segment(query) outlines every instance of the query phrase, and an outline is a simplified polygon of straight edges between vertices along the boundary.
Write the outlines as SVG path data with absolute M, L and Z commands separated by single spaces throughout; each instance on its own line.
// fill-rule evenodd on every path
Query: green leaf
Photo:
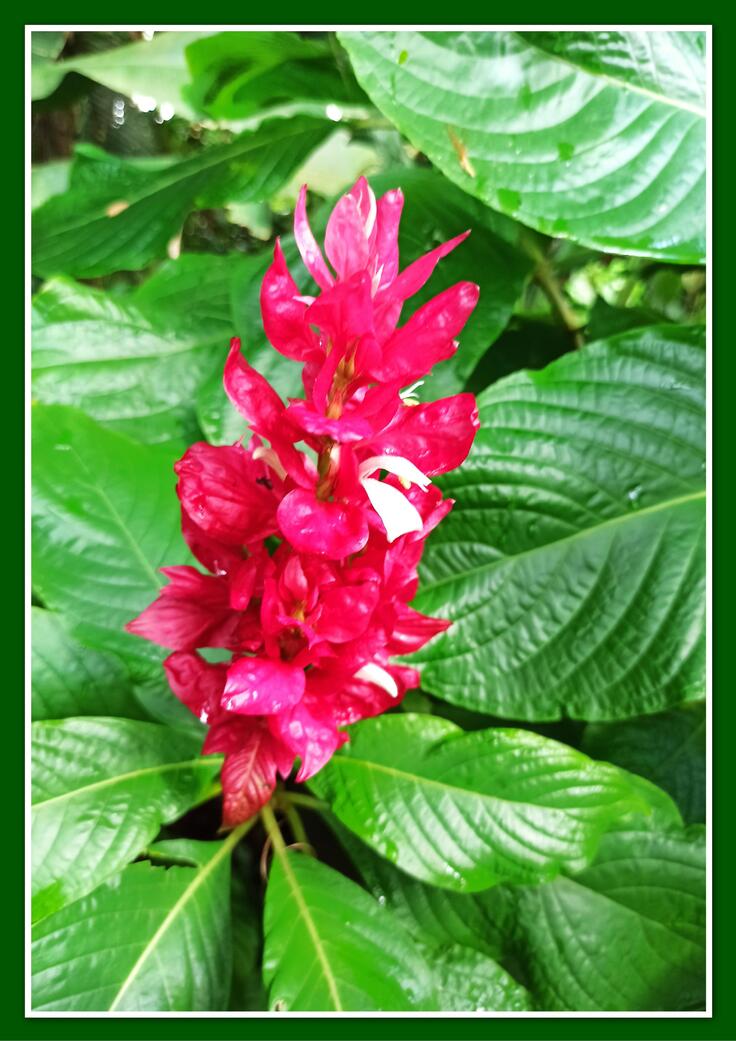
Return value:
M 154 273 L 131 292 L 129 299 L 138 307 L 150 314 L 163 313 L 166 317 L 186 314 L 189 319 L 210 327 L 212 336 L 216 333 L 225 339 L 232 334 L 233 327 L 231 297 L 241 291 L 241 286 L 247 282 L 252 264 L 250 257 L 235 253 L 220 255 L 204 253 L 186 253 L 173 260 L 164 261 Z
M 460 391 L 480 358 L 505 328 L 531 269 L 532 261 L 519 247 L 519 227 L 487 209 L 433 171 L 419 168 L 399 168 L 368 179 L 377 196 L 392 188 L 401 187 L 405 198 L 399 241 L 402 268 L 440 243 L 468 229 L 473 229 L 469 238 L 439 264 L 427 287 L 409 302 L 402 315 L 402 322 L 431 297 L 461 280 L 475 281 L 480 287 L 480 297 L 477 307 L 461 334 L 459 350 L 453 358 L 439 366 L 427 379 L 420 393 L 425 401 Z
M 648 809 L 648 805 L 616 768 L 592 761 L 578 751 L 529 731 L 499 728 L 467 733 L 440 717 L 403 714 L 368 720 L 353 728 L 350 743 L 310 781 L 310 786 L 329 802 L 334 815 L 354 833 L 409 874 L 435 885 L 471 893 L 504 882 L 534 882 L 551 879 L 562 870 L 579 870 L 592 859 L 601 833 L 622 814 Z
M 174 318 L 155 309 L 145 312 L 117 296 L 63 279 L 49 281 L 33 299 L 32 391 L 37 401 L 77 406 L 102 424 L 145 442 L 160 442 L 175 439 L 195 440 L 197 433 L 192 404 L 198 387 L 214 370 L 221 372 L 229 341 L 220 329 L 194 321 L 192 316 Z
M 641 90 L 646 95 L 671 105 L 679 101 L 688 104 L 695 110 L 704 110 L 706 105 L 705 36 L 703 31 L 613 31 L 594 32 L 570 31 L 521 32 L 521 36 L 539 48 L 596 75 L 604 76 L 626 88 Z
M 33 720 L 59 719 L 71 716 L 90 715 L 121 716 L 136 719 L 146 718 L 146 714 L 134 696 L 132 683 L 125 668 L 115 655 L 86 648 L 70 633 L 62 617 L 51 611 L 32 606 L 31 615 L 32 647 L 31 651 L 32 697 L 31 711 Z
M 458 504 L 431 538 L 424 557 L 417 609 L 454 620 L 452 628 L 413 657 L 421 664 L 423 688 L 465 708 L 509 718 L 542 721 L 566 717 L 601 721 L 654 712 L 702 694 L 704 662 L 705 486 L 704 350 L 702 330 L 694 327 L 654 326 L 611 338 L 564 356 L 540 372 L 521 372 L 494 385 L 479 397 L 481 428 L 468 461 L 440 485 Z
M 89 54 L 75 56 L 57 63 L 32 69 L 32 98 L 38 99 L 52 92 L 68 72 L 76 72 L 128 97 L 138 96 L 151 107 L 169 105 L 178 114 L 189 117 L 196 113 L 184 99 L 182 92 L 190 78 L 184 52 L 188 46 L 209 33 L 203 32 L 158 32 L 150 42 L 145 40 Z
M 682 263 L 702 262 L 705 254 L 705 109 L 681 97 L 691 89 L 691 61 L 684 70 L 680 52 L 664 55 L 671 72 L 655 97 L 643 91 L 635 74 L 620 66 L 617 77 L 594 74 L 540 50 L 515 33 L 499 31 L 457 32 L 408 31 L 340 32 L 359 81 L 376 105 L 448 178 L 489 205 L 544 233 L 573 239 L 600 250 L 651 256 Z M 662 53 L 668 48 L 665 39 L 657 45 Z
M 142 170 L 139 165 L 111 156 L 86 161 L 96 168 L 93 177 L 86 176 L 83 183 L 73 181 L 71 190 L 47 200 L 33 215 L 33 273 L 46 278 L 63 273 L 82 278 L 93 278 L 120 270 L 137 270 L 166 253 L 169 240 L 179 232 L 187 215 L 197 208 L 220 206 L 235 194 L 240 202 L 266 199 L 287 181 L 303 159 L 332 131 L 330 120 L 304 116 L 287 120 L 274 119 L 263 123 L 257 130 L 243 132 L 229 144 L 215 145 L 188 159 L 172 162 L 157 170 Z
M 577 878 L 562 878 L 549 885 L 523 888 L 519 899 L 517 954 L 527 968 L 529 984 L 541 1008 L 553 1011 L 652 1011 L 688 1009 L 703 1003 L 705 995 L 705 845 L 702 830 L 656 832 L 626 828 L 604 836 L 596 862 Z
M 706 810 L 706 728 L 705 705 L 701 703 L 676 708 L 661 714 L 608 725 L 595 725 L 587 727 L 583 738 L 583 746 L 586 752 L 596 758 L 605 759 L 647 778 L 667 791 L 676 801 L 686 822 L 704 822 Z
M 36 209 L 49 198 L 66 191 L 69 185 L 71 160 L 63 159 L 38 164 L 34 164 L 31 168 L 31 209 Z
M 271 868 L 265 903 L 265 945 L 263 971 L 272 1010 L 301 1011 L 411 1011 L 436 1007 L 434 976 L 419 951 L 394 917 L 356 884 L 325 865 L 303 854 L 285 851 L 276 855 Z
M 472 949 L 497 961 L 505 957 L 515 927 L 516 905 L 516 887 L 498 885 L 477 893 L 465 894 L 427 884 L 410 876 L 374 852 L 330 815 L 328 822 L 358 870 L 365 885 L 382 906 L 387 906 L 416 940 L 426 948 L 442 949 L 452 946 Z
M 442 1012 L 454 1011 L 471 1012 L 493 1011 L 498 1012 L 526 1012 L 534 1009 L 531 994 L 496 962 L 479 952 L 459 946 L 453 946 L 427 953 L 428 961 L 442 983 Z
M 178 840 L 158 844 L 151 849 L 152 862 L 134 863 L 81 899 L 32 927 L 32 993 L 34 1010 L 51 1012 L 154 1011 L 217 1011 L 225 1008 L 231 959 L 228 895 L 231 843 Z M 171 866 L 153 866 L 160 858 L 175 858 Z
M 265 109 L 284 105 L 293 108 L 306 101 L 314 104 L 344 102 L 366 104 L 366 99 L 350 74 L 349 67 L 339 68 L 327 41 L 301 38 L 294 32 L 230 31 L 210 36 L 188 47 L 187 55 L 192 81 L 183 93 L 195 108 L 218 120 L 241 120 Z
M 58 721 L 45 721 L 32 724 L 32 887 L 34 920 L 44 917 L 85 895 L 135 857 L 155 837 L 161 825 L 172 821 L 211 794 L 213 781 L 221 764 L 221 757 L 200 757 L 198 738 L 151 723 L 129 720 L 88 717 Z
M 161 662 L 162 650 L 123 631 L 123 627 L 156 597 L 163 582 L 156 569 L 165 564 L 186 562 L 189 558 L 180 533 L 180 514 L 174 488 L 173 463 L 181 449 L 174 446 L 145 446 L 100 426 L 79 411 L 67 407 L 36 405 L 33 410 L 33 504 L 32 527 L 33 583 L 46 606 L 63 613 L 84 644 L 121 653 L 127 664 Z

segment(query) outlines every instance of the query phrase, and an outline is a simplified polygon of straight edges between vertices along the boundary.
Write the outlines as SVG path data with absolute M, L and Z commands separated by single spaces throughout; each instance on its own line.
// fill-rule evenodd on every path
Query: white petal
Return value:
M 383 469 L 405 481 L 415 484 L 423 490 L 431 483 L 430 479 L 409 460 L 403 457 L 387 455 L 372 456 L 359 465 L 359 480 L 362 480 L 378 470 Z
M 424 526 L 420 513 L 401 491 L 391 485 L 372 478 L 366 478 L 361 482 L 370 501 L 384 525 L 388 541 L 392 542 L 402 535 L 414 531 L 420 532 Z
M 398 697 L 399 692 L 395 681 L 391 675 L 384 669 L 376 663 L 370 663 L 365 665 L 354 674 L 354 678 L 375 684 L 383 689 L 392 697 Z

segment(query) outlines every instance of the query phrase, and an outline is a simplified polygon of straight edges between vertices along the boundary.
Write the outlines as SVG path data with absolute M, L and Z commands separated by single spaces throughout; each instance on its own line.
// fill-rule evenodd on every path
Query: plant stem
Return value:
M 236 826 L 228 835 L 224 841 L 223 846 L 223 853 L 228 851 L 236 846 L 241 839 L 250 831 L 257 822 L 258 818 L 255 815 L 248 820 Z
M 318 812 L 323 812 L 329 810 L 329 804 L 310 795 L 289 791 L 283 791 L 279 794 L 284 800 L 294 806 L 298 806 Z
M 275 853 L 282 857 L 286 854 L 287 848 L 279 827 L 270 802 L 263 806 L 260 812 L 262 821 Z
M 578 317 L 570 306 L 553 272 L 551 265 L 538 246 L 525 235 L 520 237 L 520 243 L 525 252 L 535 261 L 534 279 L 545 294 L 558 318 L 571 336 L 576 347 L 581 347 L 584 342 Z
M 292 805 L 286 807 L 286 815 L 295 840 L 302 845 L 306 847 L 310 847 L 310 845 L 307 834 L 298 812 L 294 806 Z

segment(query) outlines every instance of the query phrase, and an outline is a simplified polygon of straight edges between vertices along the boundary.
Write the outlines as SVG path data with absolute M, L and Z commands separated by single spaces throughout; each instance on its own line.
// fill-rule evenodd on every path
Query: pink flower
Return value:
M 224 372 L 225 389 L 253 432 L 247 445 L 192 445 L 176 465 L 184 538 L 205 572 L 188 565 L 161 569 L 169 581 L 156 599 L 126 628 L 173 651 L 163 664 L 173 692 L 209 729 L 203 750 L 225 754 L 222 776 L 225 826 L 247 819 L 269 799 L 279 777 L 287 778 L 298 758 L 298 782 L 313 776 L 348 738 L 345 726 L 395 707 L 420 677 L 414 668 L 392 664 L 392 656 L 416 651 L 451 623 L 425 616 L 409 607 L 418 587 L 418 567 L 426 537 L 451 507 L 431 479 L 456 467 L 465 459 L 478 426 L 477 408 L 470 393 L 420 405 L 415 399 L 416 381 L 457 349 L 457 338 L 477 302 L 478 287 L 464 281 L 436 296 L 399 326 L 402 304 L 425 284 L 439 260 L 463 241 L 467 231 L 399 271 L 398 228 L 404 198 L 398 189 L 377 200 L 363 177 L 334 207 L 326 228 L 324 256 L 308 225 L 304 187 L 295 211 L 295 241 L 319 290 L 317 297 L 304 296 L 289 273 L 279 242 L 261 287 L 263 328 L 274 347 L 303 368 L 304 397 L 285 402 L 243 356 L 238 339 L 232 341 Z M 229 652 L 229 661 L 211 664 L 196 652 L 213 646 Z

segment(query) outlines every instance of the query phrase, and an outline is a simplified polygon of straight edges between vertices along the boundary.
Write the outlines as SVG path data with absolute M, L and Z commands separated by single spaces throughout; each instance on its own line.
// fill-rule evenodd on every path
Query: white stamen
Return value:
M 298 295 L 293 298 L 298 302 L 303 303 L 307 305 L 311 305 L 315 301 L 316 297 L 305 295 Z
M 253 453 L 253 459 L 257 461 L 262 460 L 276 473 L 281 480 L 285 479 L 287 475 L 286 472 L 273 448 L 262 446 L 258 446 Z
M 399 489 L 385 482 L 371 478 L 363 478 L 362 484 L 371 503 L 384 525 L 388 541 L 393 542 L 402 535 L 413 531 L 420 532 L 424 526 L 421 516 L 416 508 Z
M 375 663 L 370 663 L 365 665 L 354 674 L 354 678 L 364 680 L 380 687 L 388 693 L 392 698 L 397 698 L 399 694 L 398 688 L 396 683 L 392 676 L 383 668 Z
M 414 392 L 422 386 L 424 385 L 425 380 L 419 380 L 414 383 L 403 390 L 399 394 L 400 398 L 405 399 L 414 396 Z

